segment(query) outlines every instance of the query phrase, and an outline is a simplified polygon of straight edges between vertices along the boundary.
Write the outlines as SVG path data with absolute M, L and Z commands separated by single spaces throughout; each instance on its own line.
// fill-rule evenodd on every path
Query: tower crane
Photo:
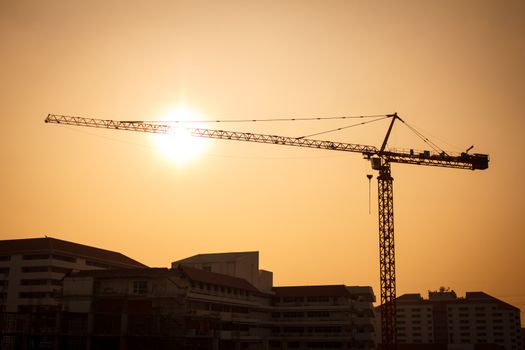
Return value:
M 390 350 L 396 348 L 396 285 L 394 231 L 393 180 L 391 173 L 391 163 L 399 163 L 471 170 L 483 170 L 488 168 L 489 157 L 485 154 L 468 154 L 469 149 L 459 154 L 447 152 L 386 149 L 387 143 L 395 122 L 405 122 L 395 113 L 386 116 L 391 118 L 388 130 L 380 148 L 374 146 L 321 140 L 244 132 L 219 130 L 202 128 L 186 128 L 191 135 L 195 137 L 252 142 L 321 149 L 337 151 L 360 153 L 371 162 L 372 169 L 378 171 L 378 200 L 380 279 L 381 318 L 382 348 Z M 49 123 L 151 133 L 168 134 L 174 132 L 177 126 L 141 121 L 120 121 L 49 114 L 44 122 Z

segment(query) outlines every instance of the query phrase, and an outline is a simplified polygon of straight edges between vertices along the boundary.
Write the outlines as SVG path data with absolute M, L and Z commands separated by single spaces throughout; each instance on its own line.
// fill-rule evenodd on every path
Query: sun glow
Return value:
M 160 153 L 170 160 L 178 164 L 183 164 L 195 158 L 202 153 L 206 145 L 206 139 L 191 136 L 190 128 L 204 127 L 198 123 L 189 123 L 186 121 L 193 121 L 201 119 L 195 111 L 190 109 L 185 106 L 180 107 L 164 114 L 159 119 L 164 122 L 166 122 L 174 127 L 174 132 L 169 134 L 154 134 L 153 139 L 156 147 Z

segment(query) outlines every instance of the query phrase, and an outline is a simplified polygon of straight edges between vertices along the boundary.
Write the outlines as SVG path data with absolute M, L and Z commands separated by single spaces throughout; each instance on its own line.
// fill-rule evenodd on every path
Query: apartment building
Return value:
M 64 283 L 63 308 L 59 330 L 61 349 L 136 349 L 151 348 L 246 350 L 339 348 L 350 349 L 374 349 L 373 306 L 374 296 L 371 287 L 323 286 L 273 287 L 266 285 L 270 272 L 259 273 L 257 252 L 240 253 L 204 254 L 189 258 L 193 266 L 189 266 L 177 261 L 171 269 L 157 268 L 126 270 L 82 271 L 69 274 Z M 261 290 L 244 278 L 233 276 L 241 273 L 254 278 L 265 290 Z M 213 272 L 213 270 L 225 271 L 230 274 Z
M 0 241 L 0 264 L 6 304 L 0 319 L 0 338 L 2 349 L 154 349 L 235 350 L 306 349 L 325 348 L 374 349 L 373 307 L 374 296 L 370 287 L 321 286 L 273 287 L 272 272 L 259 269 L 259 252 L 203 254 L 173 262 L 172 268 L 146 268 L 143 264 L 118 253 L 46 237 L 38 239 Z
M 41 238 L 5 240 L 0 240 L 0 311 L 9 312 L 24 312 L 54 310 L 60 305 L 60 298 L 63 276 L 72 271 L 117 268 L 131 268 L 144 267 L 146 266 L 120 253 L 48 237 Z
M 273 349 L 320 349 L 329 348 L 352 349 L 375 349 L 374 317 L 372 304 L 375 300 L 371 287 L 349 287 L 342 285 L 274 287 L 272 299 L 272 317 L 273 323 L 271 340 L 270 344 Z
M 270 332 L 271 314 L 269 298 L 244 279 L 215 273 L 181 265 L 175 269 L 158 268 L 126 270 L 84 271 L 73 273 L 64 280 L 64 314 L 61 331 L 66 348 L 91 349 L 143 349 L 147 348 L 206 349 L 266 349 Z
M 520 310 L 513 306 L 483 292 L 467 292 L 465 297 L 458 297 L 454 291 L 446 290 L 429 292 L 428 299 L 424 299 L 420 294 L 406 294 L 397 298 L 397 314 L 396 318 L 398 343 L 408 348 L 412 345 L 421 348 L 432 345 L 437 349 L 437 345 L 442 345 L 442 349 L 457 350 L 489 349 L 522 350 Z M 381 334 L 377 331 L 379 339 Z
M 273 285 L 273 273 L 266 270 L 259 269 L 259 251 L 252 251 L 250 252 L 235 252 L 227 253 L 199 254 L 180 260 L 172 262 L 172 268 L 176 268 L 180 265 L 184 265 L 208 271 L 240 278 L 244 279 L 257 288 L 262 291 L 270 291 Z

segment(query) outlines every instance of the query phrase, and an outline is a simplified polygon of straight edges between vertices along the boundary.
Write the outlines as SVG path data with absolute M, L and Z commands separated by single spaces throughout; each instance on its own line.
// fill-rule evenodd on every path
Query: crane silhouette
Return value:
M 380 148 L 374 146 L 321 140 L 304 137 L 291 137 L 265 134 L 198 128 L 186 128 L 192 136 L 215 139 L 251 142 L 349 152 L 360 153 L 371 162 L 372 169 L 378 171 L 379 254 L 380 270 L 381 332 L 382 348 L 388 350 L 396 349 L 396 282 L 395 259 L 394 224 L 393 179 L 391 172 L 391 163 L 398 163 L 473 170 L 484 170 L 488 168 L 489 157 L 485 154 L 468 154 L 472 147 L 461 153 L 425 151 L 387 149 L 386 147 L 395 121 L 405 123 L 396 113 L 387 115 L 391 120 L 386 134 Z M 141 121 L 121 121 L 50 114 L 45 119 L 45 123 L 50 123 L 138 132 L 165 134 L 173 133 L 177 127 L 172 125 Z

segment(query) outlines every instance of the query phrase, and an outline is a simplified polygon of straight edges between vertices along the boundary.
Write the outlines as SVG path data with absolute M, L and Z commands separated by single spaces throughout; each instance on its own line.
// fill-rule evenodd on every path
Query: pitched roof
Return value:
M 126 278 L 130 277 L 135 278 L 160 277 L 164 277 L 171 276 L 179 274 L 179 272 L 166 268 L 135 268 L 131 269 L 118 269 L 96 270 L 84 270 L 72 272 L 69 275 L 69 277 L 84 277 L 107 278 Z
M 0 255 L 13 254 L 58 253 L 63 253 L 84 258 L 88 258 L 118 266 L 125 267 L 145 267 L 147 266 L 118 252 L 103 249 L 80 244 L 49 237 L 42 238 L 19 239 L 7 240 L 0 240 Z
M 426 304 L 453 305 L 469 304 L 496 304 L 502 309 L 519 311 L 519 308 L 516 307 L 501 300 L 487 294 L 483 292 L 466 292 L 465 298 L 456 297 L 449 299 L 441 299 L 431 300 L 422 298 L 420 294 L 404 294 L 396 298 L 396 301 L 402 304 L 408 305 L 409 304 L 415 305 Z
M 467 303 L 478 302 L 476 303 L 488 302 L 497 303 L 503 309 L 513 310 L 520 311 L 520 309 L 514 306 L 494 297 L 483 292 L 466 292 L 466 294 L 465 299 L 458 299 L 459 301 L 463 300 L 467 302 Z
M 193 263 L 202 263 L 220 261 L 233 261 L 245 256 L 260 253 L 257 251 L 248 251 L 246 252 L 239 252 L 217 253 L 213 253 L 199 254 L 179 260 L 174 262 L 176 264 Z
M 299 297 L 322 296 L 351 296 L 345 285 L 318 285 L 316 286 L 297 286 L 275 287 L 272 288 L 276 296 L 283 297 Z
M 189 266 L 183 265 L 179 265 L 178 269 L 184 273 L 189 279 L 195 282 L 200 282 L 218 285 L 228 287 L 246 290 L 258 293 L 260 291 L 247 281 L 244 279 L 223 274 L 217 273 L 195 268 Z

